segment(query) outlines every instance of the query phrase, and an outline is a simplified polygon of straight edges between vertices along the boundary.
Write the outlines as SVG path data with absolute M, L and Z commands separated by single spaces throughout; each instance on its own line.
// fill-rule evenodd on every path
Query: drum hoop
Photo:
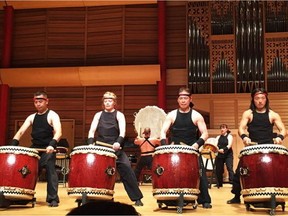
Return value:
M 72 188 L 67 188 L 67 192 L 70 193 L 78 193 L 83 194 L 84 192 L 88 194 L 88 195 L 91 194 L 103 194 L 108 195 L 106 194 L 113 196 L 114 192 L 115 194 L 114 190 L 107 189 L 103 188 L 99 188 L 83 187 L 74 187 Z
M 74 147 L 72 153 L 71 151 L 70 156 L 77 154 L 86 154 L 90 153 L 95 154 L 107 156 L 114 158 L 118 158 L 117 157 L 114 150 L 110 148 L 99 146 L 76 146 L 78 147 Z
M 244 147 L 245 148 L 240 151 L 239 159 L 240 158 L 245 155 L 249 155 L 261 153 L 275 153 L 283 155 L 288 155 L 288 149 L 284 146 L 276 144 L 259 144 L 261 145 L 256 145 Z
M 241 192 L 242 196 L 243 194 L 244 199 L 247 197 L 249 197 L 250 200 L 253 196 L 255 199 L 260 198 L 264 196 L 269 196 L 269 199 L 273 193 L 274 194 L 275 194 L 278 199 L 279 197 L 279 196 L 283 198 L 284 196 L 287 200 L 288 198 L 288 188 L 278 187 L 265 187 L 261 188 L 256 188 L 242 189 Z
M 6 193 L 10 195 L 15 195 L 15 194 L 20 196 L 23 195 L 34 195 L 36 192 L 34 190 L 22 188 L 17 187 L 1 186 L 0 189 L 4 194 L 5 196 L 5 192 Z
M 1 146 L 0 149 L 0 153 L 17 154 L 22 154 L 30 156 L 35 157 L 38 159 L 40 159 L 40 156 L 38 155 L 38 151 L 32 148 L 25 147 L 13 146 Z
M 154 156 L 155 155 L 159 154 L 172 153 L 180 153 L 193 154 L 197 154 L 195 155 L 199 156 L 199 153 L 194 148 L 190 146 L 176 145 L 169 145 L 165 146 L 160 146 L 155 148 Z
M 170 195 L 173 194 L 178 194 L 182 193 L 187 194 L 199 194 L 200 192 L 200 190 L 196 188 L 157 188 L 153 189 L 152 193 L 155 194 L 160 194 L 158 193 Z

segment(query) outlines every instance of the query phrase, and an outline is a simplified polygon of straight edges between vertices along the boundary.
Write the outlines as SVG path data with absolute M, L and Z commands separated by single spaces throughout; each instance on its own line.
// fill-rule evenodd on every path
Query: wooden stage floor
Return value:
M 63 187 L 63 184 L 59 184 L 59 189 L 60 203 L 59 207 L 54 208 L 48 207 L 45 201 L 46 193 L 46 182 L 38 182 L 36 188 L 36 203 L 34 209 L 30 203 L 26 205 L 12 205 L 8 208 L 0 208 L 0 215 L 60 215 L 62 216 L 67 214 L 72 208 L 77 207 L 76 199 L 67 195 L 67 188 Z M 219 189 L 213 186 L 209 190 L 212 201 L 213 209 L 203 209 L 201 205 L 194 209 L 193 209 L 191 204 L 183 208 L 182 214 L 199 216 L 232 215 L 269 215 L 269 209 L 256 208 L 255 210 L 247 211 L 244 204 L 237 204 L 229 205 L 225 202 L 232 197 L 230 184 L 224 184 L 224 187 Z M 167 209 L 159 209 L 158 206 L 157 201 L 152 194 L 152 185 L 148 183 L 140 186 L 144 197 L 142 200 L 145 206 L 140 207 L 135 207 L 140 214 L 145 216 L 154 215 L 178 215 L 176 205 L 175 207 L 171 206 Z M 115 189 L 114 200 L 117 201 L 129 204 L 134 204 L 128 197 L 122 183 L 115 183 Z M 287 201 L 286 204 L 286 208 L 283 213 L 281 206 L 276 207 L 275 215 L 287 215 Z

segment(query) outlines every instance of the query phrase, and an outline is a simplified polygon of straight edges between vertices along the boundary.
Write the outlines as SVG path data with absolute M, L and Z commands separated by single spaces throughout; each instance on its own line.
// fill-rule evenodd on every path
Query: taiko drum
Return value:
M 166 145 L 164 146 L 160 146 L 156 148 L 153 158 L 152 167 L 152 176 L 153 196 L 158 200 L 177 200 L 182 193 L 184 200 L 196 200 L 200 191 L 199 190 L 199 163 L 198 159 L 199 155 L 191 146 L 177 145 Z
M 282 202 L 288 199 L 288 151 L 286 147 L 281 145 L 273 144 L 262 144 L 258 145 L 248 146 L 241 150 L 239 155 L 240 159 L 239 165 L 240 171 L 240 177 L 242 189 L 241 193 L 242 193 L 245 202 L 249 202 L 266 201 L 270 200 L 272 194 L 276 196 L 276 202 Z
M 0 149 L 0 190 L 7 200 L 29 200 L 33 198 L 35 193 L 35 187 L 37 182 L 38 176 L 38 166 L 39 158 L 38 151 L 34 149 L 25 147 L 15 146 L 1 146 Z
M 116 158 L 115 151 L 111 148 L 106 147 L 89 145 L 90 146 L 78 146 L 74 148 L 70 155 L 70 168 L 68 182 L 68 187 L 67 191 L 69 196 L 73 196 L 80 199 L 84 192 L 89 199 L 112 199 L 114 194 L 114 189 L 116 174 Z

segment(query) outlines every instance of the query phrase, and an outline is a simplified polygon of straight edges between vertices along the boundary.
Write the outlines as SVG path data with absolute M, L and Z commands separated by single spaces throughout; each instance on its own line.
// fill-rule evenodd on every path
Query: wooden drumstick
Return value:
M 113 145 L 111 144 L 99 141 L 96 141 L 96 144 L 104 146 L 111 148 L 113 148 Z
M 255 142 L 249 142 L 248 145 L 257 145 L 259 143 Z
M 46 149 L 34 148 L 32 148 L 38 151 L 39 152 L 46 152 Z M 56 152 L 56 150 L 53 150 L 53 152 Z

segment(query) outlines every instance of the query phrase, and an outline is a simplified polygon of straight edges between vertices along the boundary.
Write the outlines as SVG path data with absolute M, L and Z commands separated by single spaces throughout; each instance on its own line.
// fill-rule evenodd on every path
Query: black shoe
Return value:
M 48 204 L 48 206 L 53 207 L 58 207 L 59 205 L 57 201 L 54 200 L 52 201 Z
M 203 208 L 208 208 L 206 209 L 211 208 L 212 208 L 212 205 L 209 203 L 204 203 L 202 204 Z
M 220 185 L 216 184 L 212 187 L 216 187 L 219 188 L 224 186 L 222 185 Z
M 137 200 L 136 202 L 135 200 L 135 206 L 143 206 L 143 204 L 141 200 Z
M 227 201 L 227 204 L 240 204 L 241 202 L 240 198 L 236 197 L 232 198 L 232 199 Z

